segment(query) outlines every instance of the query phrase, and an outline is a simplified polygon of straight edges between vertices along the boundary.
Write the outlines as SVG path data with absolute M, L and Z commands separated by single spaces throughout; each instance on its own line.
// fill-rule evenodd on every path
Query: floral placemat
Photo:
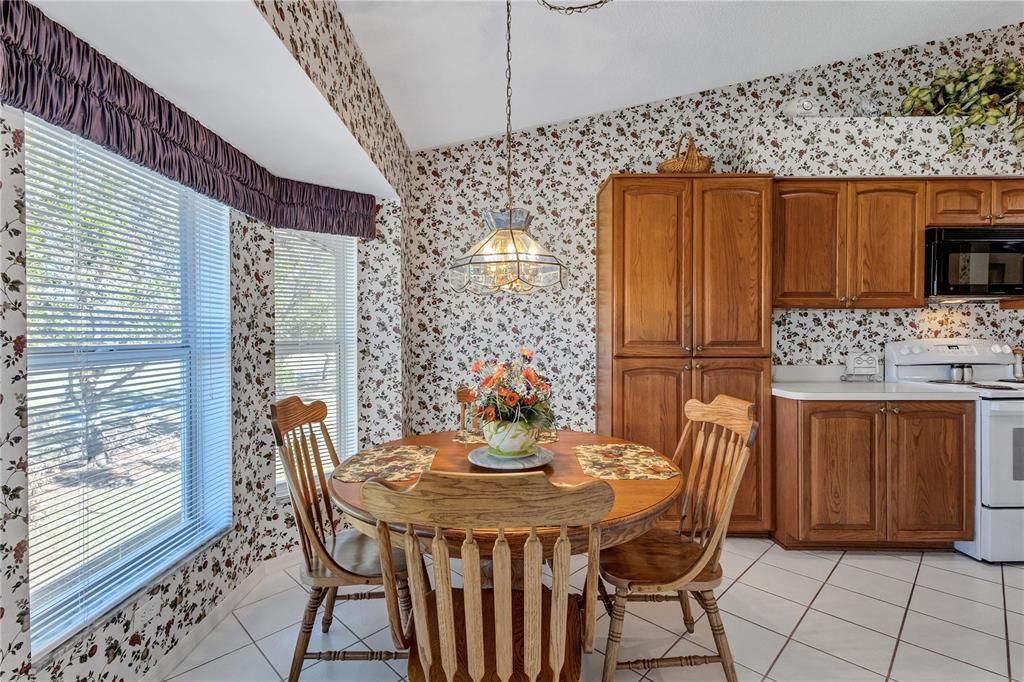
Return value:
M 466 431 L 464 432 L 457 432 L 453 439 L 454 442 L 466 444 L 482 444 L 487 442 L 481 434 Z M 538 437 L 537 442 L 539 444 L 551 443 L 558 441 L 558 436 L 557 431 L 549 431 L 541 433 Z
M 580 445 L 575 448 L 575 453 L 585 474 L 594 478 L 609 479 L 668 479 L 678 475 L 678 470 L 665 458 L 648 447 L 635 444 L 604 444 L 602 445 Z
M 437 451 L 435 447 L 402 445 L 372 447 L 361 451 L 342 463 L 332 474 L 332 478 L 345 482 L 362 482 L 375 477 L 391 481 L 407 480 L 413 478 L 429 468 Z

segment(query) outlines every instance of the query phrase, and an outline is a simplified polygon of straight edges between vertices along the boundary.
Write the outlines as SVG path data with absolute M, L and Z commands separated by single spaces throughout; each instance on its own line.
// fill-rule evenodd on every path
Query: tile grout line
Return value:
M 204 662 L 178 672 L 172 671 L 174 674 L 163 679 L 166 681 L 172 680 L 194 670 L 227 656 L 255 643 L 251 636 L 232 611 L 221 622 L 225 621 L 229 618 L 233 618 L 239 625 L 242 629 L 244 635 L 248 638 L 248 642 L 224 652 Z M 214 627 L 220 627 L 220 622 L 219 624 Z M 192 654 L 191 650 L 188 655 Z
M 1003 612 L 1004 630 L 1007 661 L 1007 678 L 1008 682 L 1012 682 L 1012 677 L 1013 673 L 1012 666 L 1012 656 L 1009 638 L 1009 634 L 1007 606 L 1005 576 L 1005 568 L 1001 563 L 1000 568 L 1000 573 L 1002 585 L 1003 605 Z
M 270 668 L 275 674 L 278 672 L 272 663 L 256 642 L 255 638 L 251 634 L 245 626 L 233 611 L 232 615 L 242 628 L 245 633 L 250 639 L 257 650 Z
M 902 641 L 902 636 L 914 594 L 917 584 L 917 580 L 922 566 L 924 565 L 923 554 L 920 557 L 914 581 L 907 599 L 907 601 L 896 638 L 896 644 L 893 651 L 885 678 L 887 682 L 892 679 L 892 673 L 899 648 Z
M 793 627 L 786 639 L 783 645 L 773 659 L 761 680 L 767 680 L 772 670 L 792 640 L 795 633 L 807 615 L 811 610 L 812 605 L 839 566 L 846 553 L 844 550 L 834 564 L 828 575 L 821 583 L 811 600 L 809 601 L 797 622 Z

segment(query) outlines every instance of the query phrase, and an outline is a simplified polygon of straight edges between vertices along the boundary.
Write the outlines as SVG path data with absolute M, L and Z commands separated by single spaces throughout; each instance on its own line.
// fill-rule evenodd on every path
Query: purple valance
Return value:
M 376 201 L 372 195 L 346 191 L 276 177 L 230 144 L 25 0 L 0 0 L 0 102 L 25 110 L 251 216 L 278 227 L 371 238 L 375 236 Z

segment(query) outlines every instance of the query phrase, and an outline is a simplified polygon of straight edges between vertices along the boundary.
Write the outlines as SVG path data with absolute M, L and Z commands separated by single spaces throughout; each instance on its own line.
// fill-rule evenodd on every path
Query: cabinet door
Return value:
M 770 352 L 770 230 L 771 180 L 766 178 L 711 178 L 694 180 L 694 351 L 696 355 L 729 357 L 736 356 L 768 356 Z
M 705 402 L 710 402 L 721 393 L 752 402 L 756 407 L 759 432 L 734 504 L 729 531 L 744 532 L 766 532 L 772 530 L 774 516 L 772 486 L 772 466 L 771 362 L 770 358 L 728 359 L 700 359 L 695 361 L 693 397 Z M 683 462 L 684 472 L 689 462 Z
M 973 536 L 974 446 L 974 402 L 923 402 L 901 401 L 889 403 L 887 422 L 888 498 L 888 538 L 893 541 L 929 540 L 938 541 L 969 539 Z
M 614 401 L 613 412 L 612 435 L 621 438 L 648 446 L 668 456 L 673 455 L 684 428 L 683 404 L 690 398 L 692 380 L 691 361 L 683 359 L 641 359 L 631 358 L 613 360 Z
M 993 219 L 995 224 L 1002 225 L 1024 225 L 1024 180 L 1000 180 L 995 182 L 995 187 L 993 207 Z
M 773 235 L 774 306 L 779 307 L 797 307 L 824 308 L 846 306 L 846 182 L 816 182 L 784 181 L 775 184 Z
M 852 307 L 915 307 L 924 305 L 924 227 L 925 183 L 914 181 L 866 181 L 850 183 L 849 215 L 850 243 L 850 302 Z
M 940 180 L 927 182 L 927 225 L 986 226 L 990 224 L 992 213 L 992 193 L 993 183 L 989 180 Z
M 886 537 L 885 403 L 865 401 L 821 402 L 800 403 L 799 493 L 799 539 L 807 541 L 842 542 L 882 542 Z
M 681 356 L 690 354 L 691 332 L 692 259 L 690 206 L 691 202 L 691 184 L 688 180 L 668 179 L 638 179 L 617 182 L 615 199 L 616 213 L 614 279 L 614 354 L 620 356 Z

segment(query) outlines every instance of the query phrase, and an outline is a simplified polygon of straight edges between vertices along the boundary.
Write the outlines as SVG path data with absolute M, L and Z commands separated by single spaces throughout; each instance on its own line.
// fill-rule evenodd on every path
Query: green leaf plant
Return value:
M 965 142 L 965 130 L 969 128 L 998 125 L 1004 122 L 1009 126 L 1014 144 L 1024 148 L 1024 69 L 1012 58 L 999 63 L 976 62 L 963 70 L 940 68 L 936 70 L 930 85 L 909 87 L 902 103 L 901 114 L 905 116 L 945 116 L 956 120 L 950 128 L 950 153 L 976 146 Z

